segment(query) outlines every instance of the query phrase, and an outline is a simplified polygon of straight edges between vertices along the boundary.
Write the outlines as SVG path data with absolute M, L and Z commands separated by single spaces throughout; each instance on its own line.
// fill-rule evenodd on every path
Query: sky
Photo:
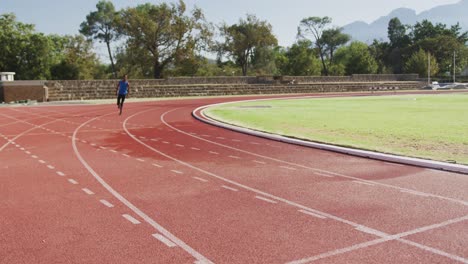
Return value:
M 184 0 L 189 8 L 195 5 L 203 10 L 207 20 L 217 25 L 221 23 L 233 24 L 238 22 L 240 18 L 245 18 L 246 14 L 253 14 L 262 20 L 266 20 L 271 24 L 280 46 L 289 46 L 295 42 L 299 22 L 304 18 L 315 16 L 331 16 L 333 26 L 343 26 L 355 21 L 362 21 L 370 23 L 382 16 L 386 15 L 396 8 L 404 7 L 412 9 L 419 13 L 439 5 L 456 3 L 460 0 L 355 0 L 348 1 L 340 0 Z M 48 34 L 78 34 L 79 26 L 85 19 L 86 15 L 95 10 L 98 0 L 0 0 L 0 14 L 7 13 L 14 13 L 19 21 L 36 25 L 36 30 Z M 155 4 L 166 2 L 177 2 L 173 0 L 113 0 L 116 9 L 130 7 L 149 2 Z M 97 44 L 97 52 L 101 58 L 106 56 L 106 51 L 102 45 Z

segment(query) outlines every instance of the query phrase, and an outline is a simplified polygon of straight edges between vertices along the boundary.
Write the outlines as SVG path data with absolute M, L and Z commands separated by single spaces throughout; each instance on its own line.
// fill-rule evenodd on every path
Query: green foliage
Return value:
M 428 73 L 428 53 L 426 52 L 422 49 L 420 49 L 420 50 L 412 55 L 406 63 L 405 66 L 405 71 L 409 73 L 416 73 L 420 75 L 418 76 L 422 76 L 427 77 Z M 430 62 L 431 76 L 433 76 L 439 71 L 437 62 L 435 58 L 436 57 L 430 56 Z
M 97 11 L 92 12 L 86 16 L 86 20 L 80 26 L 80 33 L 86 36 L 86 37 L 95 39 L 106 44 L 110 61 L 111 61 L 112 71 L 115 78 L 116 76 L 115 67 L 110 45 L 111 42 L 119 38 L 119 34 L 117 30 L 117 23 L 118 15 L 112 2 L 103 0 L 101 0 L 96 4 Z
M 352 42 L 350 46 L 340 48 L 337 52 L 335 58 L 338 63 L 342 64 L 345 68 L 346 75 L 359 74 L 372 74 L 377 72 L 378 65 L 374 58 L 371 54 L 368 46 L 364 43 L 355 41 L 357 42 Z
M 284 52 L 286 60 L 283 64 L 281 70 L 282 74 L 286 75 L 297 76 L 303 76 L 320 75 L 321 71 L 321 67 L 319 59 L 317 58 L 316 51 L 311 47 L 312 45 L 311 41 L 307 40 L 300 40 Z
M 151 59 L 154 78 L 161 78 L 164 70 L 176 61 L 178 56 L 182 54 L 192 54 L 206 47 L 209 43 L 212 33 L 209 25 L 205 23 L 203 14 L 201 10 L 197 8 L 189 15 L 186 15 L 186 8 L 185 4 L 182 0 L 175 4 L 170 4 L 162 3 L 158 5 L 154 5 L 149 3 L 140 5 L 134 8 L 128 8 L 122 11 L 118 29 L 127 37 L 127 48 L 130 49 L 127 53 L 138 53 L 138 57 L 147 56 Z
M 226 54 L 235 61 L 238 66 L 242 68 L 242 74 L 246 76 L 256 49 L 262 49 L 265 51 L 273 46 L 277 45 L 277 40 L 272 31 L 272 26 L 265 21 L 260 21 L 255 15 L 247 15 L 246 19 L 240 19 L 239 23 L 230 26 L 224 25 L 220 28 L 221 34 L 225 39 L 224 43 L 220 45 L 222 52 Z M 256 61 L 260 61 L 260 57 L 261 51 L 258 51 Z

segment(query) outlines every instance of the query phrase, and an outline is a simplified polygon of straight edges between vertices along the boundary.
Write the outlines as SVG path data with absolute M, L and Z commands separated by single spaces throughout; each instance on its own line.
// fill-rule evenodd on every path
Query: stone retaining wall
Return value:
M 13 82 L 0 82 L 0 103 L 4 102 L 8 103 L 23 100 L 35 100 L 39 102 L 47 101 L 48 95 L 48 90 L 41 81 L 17 81 Z

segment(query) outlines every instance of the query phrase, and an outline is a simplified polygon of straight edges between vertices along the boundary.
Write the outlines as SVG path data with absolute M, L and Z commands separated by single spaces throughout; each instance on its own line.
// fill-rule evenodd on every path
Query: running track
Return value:
M 240 99 L 214 98 L 136 103 L 127 103 L 122 116 L 118 116 L 116 105 L 91 105 L 20 107 L 0 107 L 0 263 L 301 263 L 468 263 L 468 176 L 464 175 L 376 161 L 280 143 L 233 132 L 203 124 L 191 117 L 192 110 L 202 105 Z

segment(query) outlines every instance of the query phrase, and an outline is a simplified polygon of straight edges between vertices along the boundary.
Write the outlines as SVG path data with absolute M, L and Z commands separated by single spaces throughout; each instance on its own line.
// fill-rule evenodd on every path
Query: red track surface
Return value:
M 198 106 L 237 99 L 219 98 L 139 103 L 127 103 L 122 116 L 118 116 L 116 105 L 30 107 L 0 108 L 0 263 L 304 263 L 468 263 L 468 176 L 408 166 L 403 166 L 280 143 L 220 129 L 200 123 L 191 117 L 191 111 Z

